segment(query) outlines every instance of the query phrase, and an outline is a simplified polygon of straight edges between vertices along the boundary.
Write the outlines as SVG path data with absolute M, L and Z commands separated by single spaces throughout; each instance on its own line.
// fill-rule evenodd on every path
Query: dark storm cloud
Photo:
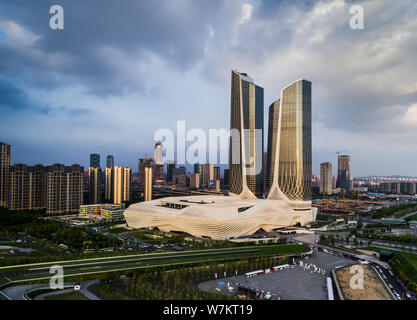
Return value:
M 122 1 L 71 1 L 59 1 L 64 9 L 64 30 L 53 31 L 49 27 L 49 8 L 57 1 L 8 1 L 0 4 L 0 18 L 4 21 L 10 20 L 16 22 L 38 38 L 24 47 L 11 43 L 3 43 L 0 48 L 0 70 L 6 70 L 23 76 L 32 71 L 31 79 L 35 84 L 45 87 L 53 87 L 65 85 L 75 81 L 86 86 L 88 90 L 98 94 L 119 94 L 128 90 L 141 90 L 145 85 L 149 65 L 155 56 L 168 61 L 170 66 L 185 71 L 198 63 L 204 54 L 204 43 L 208 35 L 207 22 L 221 7 L 221 2 L 205 0 L 201 1 Z M 142 66 L 135 78 L 127 74 L 130 63 L 134 71 L 135 64 Z
M 12 84 L 6 81 L 0 79 L 0 109 L 3 111 L 20 110 L 26 108 L 28 105 L 28 98 L 24 91 L 18 88 Z
M 14 143 L 33 139 L 33 143 L 48 144 L 67 143 L 66 149 L 74 149 L 73 157 L 88 160 L 89 145 L 101 146 L 107 153 L 118 147 L 136 165 L 137 151 L 153 150 L 152 134 L 158 127 L 172 127 L 177 119 L 187 119 L 197 128 L 228 126 L 230 96 L 230 69 L 248 72 L 265 90 L 265 108 L 279 96 L 282 88 L 298 78 L 305 78 L 313 82 L 313 125 L 315 161 L 327 161 L 329 155 L 340 148 L 352 151 L 356 165 L 361 161 L 364 175 L 368 166 L 362 152 L 376 153 L 387 162 L 386 167 L 374 168 L 379 172 L 390 170 L 389 161 L 405 168 L 413 155 L 409 152 L 398 160 L 397 154 L 415 144 L 417 137 L 417 4 L 415 0 L 349 0 L 140 0 L 136 1 L 98 0 L 29 1 L 25 0 L 0 0 L 0 134 Z M 64 6 L 65 30 L 53 31 L 49 28 L 49 7 L 56 4 Z M 365 30 L 352 30 L 349 26 L 351 4 L 362 4 L 365 15 Z M 362 150 L 357 141 L 363 141 Z M 35 117 L 20 117 L 24 114 Z

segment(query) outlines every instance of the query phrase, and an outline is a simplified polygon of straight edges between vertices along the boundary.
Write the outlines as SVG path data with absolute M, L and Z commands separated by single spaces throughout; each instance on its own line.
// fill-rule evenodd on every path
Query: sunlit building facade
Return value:
M 232 196 L 238 196 L 244 199 L 255 199 L 263 197 L 264 189 L 263 148 L 264 144 L 264 92 L 263 88 L 256 85 L 253 80 L 244 73 L 232 71 L 231 94 L 230 128 L 231 130 L 229 160 L 230 177 L 229 184 L 229 194 Z
M 311 184 L 312 170 L 311 127 L 311 82 L 303 79 L 294 82 L 282 89 L 278 112 L 278 104 L 275 105 L 274 111 L 279 113 L 276 118 L 278 122 L 276 130 L 271 134 L 276 141 L 271 144 L 275 146 L 275 157 L 273 160 L 273 169 L 271 166 L 269 179 L 272 183 L 267 196 L 268 199 L 284 200 L 297 210 L 302 210 L 311 211 Z M 273 152 L 272 149 L 267 152 Z

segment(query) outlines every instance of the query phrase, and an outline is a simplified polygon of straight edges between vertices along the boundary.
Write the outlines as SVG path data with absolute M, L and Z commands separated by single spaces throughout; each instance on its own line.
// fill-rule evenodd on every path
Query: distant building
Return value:
M 104 194 L 105 202 L 113 202 L 113 183 L 114 185 L 113 178 L 113 168 L 115 167 L 108 167 L 106 168 L 105 169 L 105 190 Z
M 113 168 L 114 166 L 114 156 L 112 155 L 107 155 L 107 163 L 106 168 Z
M 147 157 L 139 159 L 138 174 L 138 181 L 140 184 L 144 184 L 145 182 L 145 168 L 152 168 L 154 163 L 153 158 L 150 157 Z
M 333 187 L 332 176 L 332 163 L 328 162 L 325 162 L 320 164 L 320 193 L 330 195 L 332 192 Z
M 174 172 L 176 173 L 173 175 L 186 175 L 186 167 L 184 166 L 180 166 L 179 168 L 175 168 Z
M 101 202 L 101 168 L 97 167 L 90 167 L 88 173 L 89 198 L 90 205 L 91 204 L 96 204 Z
M 400 190 L 402 194 L 409 194 L 413 195 L 417 193 L 416 182 L 401 182 L 400 185 Z
M 215 181 L 218 180 L 220 180 L 221 176 L 220 175 L 220 167 L 217 166 L 213 168 L 214 172 L 214 177 L 213 177 Z
M 181 173 L 182 174 L 177 174 L 173 176 L 172 184 L 176 186 L 185 187 L 187 179 L 186 180 L 186 175 Z
M 225 188 L 228 188 L 229 186 L 229 169 L 224 169 L 224 173 L 223 184 Z
M 109 206 L 103 206 L 101 209 L 101 215 L 104 217 L 111 219 L 121 219 L 125 217 L 123 215 L 125 210 L 124 208 Z
M 113 189 L 113 194 L 112 199 L 114 204 L 120 204 L 131 200 L 131 168 L 119 166 L 114 166 L 112 171 Z
M 176 165 L 176 161 L 167 161 L 167 182 L 171 182 L 172 184 L 174 174 L 175 174 Z
M 144 200 L 147 201 L 151 201 L 152 199 L 152 186 L 153 182 L 152 177 L 152 168 L 145 168 L 145 177 L 144 196 Z
M 46 194 L 47 190 L 45 173 L 43 165 L 28 166 L 25 164 L 16 164 L 11 166 L 10 179 L 10 197 L 9 210 L 38 210 L 46 208 Z
M 190 188 L 195 189 L 199 189 L 200 187 L 200 174 L 198 173 L 193 173 L 195 174 L 191 174 L 190 181 Z
M 84 168 L 77 164 L 70 166 L 65 166 L 62 164 L 54 164 L 51 166 L 45 167 L 47 186 L 46 209 L 46 213 L 52 214 L 71 213 L 78 211 L 83 202 L 83 182 Z
M 80 206 L 79 213 L 81 215 L 99 215 L 112 219 L 119 218 L 123 218 L 123 214 L 125 209 L 123 204 L 94 204 L 90 205 L 84 205 Z
M 11 150 L 11 146 L 5 143 L 0 142 L 0 207 L 9 207 L 10 195 L 10 172 Z
M 401 192 L 401 183 L 397 181 L 392 182 L 392 181 L 381 182 L 381 189 L 383 193 L 396 194 L 400 194 Z
M 204 165 L 198 163 L 194 164 L 194 173 L 198 173 L 199 175 L 200 180 L 199 183 L 199 187 L 202 187 L 203 183 L 203 166 Z
M 350 156 L 348 155 L 342 155 L 338 156 L 338 170 L 337 183 L 336 187 L 341 189 L 348 193 L 351 191 L 349 182 L 350 180 Z
M 215 189 L 216 191 L 220 191 L 221 187 L 220 189 L 220 180 L 215 180 Z
M 207 188 L 208 187 L 210 186 L 210 182 L 213 181 L 214 181 L 214 168 L 213 164 L 209 163 L 205 163 L 203 167 L 203 186 Z
M 90 154 L 90 167 L 94 167 L 95 168 L 100 167 L 100 155 L 98 154 L 92 153 L 94 154 Z

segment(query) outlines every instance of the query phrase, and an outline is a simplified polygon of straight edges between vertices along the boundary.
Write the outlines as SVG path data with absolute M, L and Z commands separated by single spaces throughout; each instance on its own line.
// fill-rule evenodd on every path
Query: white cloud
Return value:
M 242 12 L 241 18 L 239 22 L 239 24 L 242 24 L 248 22 L 251 18 L 253 10 L 254 7 L 250 4 L 243 4 L 241 8 L 241 12 Z

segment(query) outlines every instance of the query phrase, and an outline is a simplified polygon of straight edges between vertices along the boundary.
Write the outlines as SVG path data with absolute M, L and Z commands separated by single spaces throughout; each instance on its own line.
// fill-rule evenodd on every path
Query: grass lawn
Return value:
M 89 300 L 89 299 L 79 292 L 75 291 L 71 292 L 47 296 L 43 299 L 47 300 Z
M 410 216 L 405 219 L 407 221 L 417 221 L 417 213 L 415 214 Z

